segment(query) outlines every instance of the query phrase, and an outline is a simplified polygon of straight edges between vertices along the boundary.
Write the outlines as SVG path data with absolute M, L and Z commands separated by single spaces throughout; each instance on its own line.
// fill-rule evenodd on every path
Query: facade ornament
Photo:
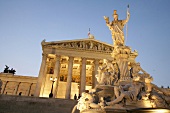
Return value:
M 87 51 L 91 51 L 93 50 L 97 52 L 110 53 L 113 51 L 113 47 L 108 45 L 103 44 L 99 42 L 97 42 L 94 40 L 81 41 L 65 42 L 45 42 L 45 40 L 43 40 L 41 44 L 42 44 L 42 48 L 44 52 L 44 48 L 57 48 L 55 49 L 60 48 L 74 49 Z
M 45 38 L 41 43 L 42 46 L 45 45 L 45 40 L 46 42 Z
M 94 35 L 91 34 L 90 33 L 88 38 L 91 39 L 95 39 Z

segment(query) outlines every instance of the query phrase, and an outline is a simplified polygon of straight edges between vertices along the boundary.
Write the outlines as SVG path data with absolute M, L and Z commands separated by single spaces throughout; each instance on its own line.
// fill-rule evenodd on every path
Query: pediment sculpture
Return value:
M 75 49 L 82 50 L 93 51 L 100 52 L 111 53 L 113 50 L 113 46 L 104 44 L 105 43 L 98 42 L 92 39 L 90 40 L 82 40 L 76 41 L 72 40 L 74 41 L 63 42 L 65 41 L 61 42 L 45 42 L 43 39 L 42 44 L 43 47 L 60 48 Z

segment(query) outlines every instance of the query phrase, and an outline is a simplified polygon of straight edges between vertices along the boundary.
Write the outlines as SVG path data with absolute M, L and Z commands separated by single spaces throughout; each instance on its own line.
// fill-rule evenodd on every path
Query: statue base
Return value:
M 106 85 L 99 85 L 95 87 L 97 95 L 98 95 L 99 99 L 102 97 L 106 98 L 104 99 L 109 101 L 110 99 L 111 101 L 111 97 L 114 97 L 114 86 Z
M 103 109 L 93 109 L 85 110 L 79 113 L 170 113 L 170 109 L 165 109 L 159 108 L 161 109 L 155 108 L 146 108 L 132 109 L 111 109 L 107 108 L 105 109 L 101 110 Z

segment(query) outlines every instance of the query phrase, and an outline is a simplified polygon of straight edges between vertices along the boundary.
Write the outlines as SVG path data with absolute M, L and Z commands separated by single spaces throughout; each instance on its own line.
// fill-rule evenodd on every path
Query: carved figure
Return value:
M 45 44 L 45 40 L 46 42 L 45 38 L 43 41 L 42 39 L 41 45 L 44 46 Z
M 118 15 L 116 10 L 114 10 L 113 16 L 114 20 L 110 22 L 109 21 L 109 17 L 104 16 L 104 18 L 106 22 L 106 24 L 109 28 L 111 32 L 113 41 L 114 41 L 114 46 L 123 46 L 124 44 L 124 36 L 123 29 L 125 24 L 129 21 L 130 15 L 129 11 L 127 11 L 127 18 L 124 20 L 118 20 Z
M 98 106 L 99 104 L 102 109 L 105 107 L 105 102 L 103 97 L 100 98 L 100 103 L 98 103 Z
M 119 91 L 116 92 L 119 92 L 120 90 L 120 95 L 114 100 L 110 102 L 105 103 L 108 105 L 113 105 L 118 103 L 122 101 L 124 98 L 130 100 L 131 101 L 135 101 L 139 98 L 137 97 L 138 95 L 142 90 L 142 88 L 145 86 L 143 84 L 139 82 L 140 77 L 135 77 L 137 78 L 133 78 L 133 82 L 129 84 L 126 84 L 126 85 L 122 87 L 122 86 L 119 87 Z
M 15 71 L 12 67 L 10 71 L 9 69 L 9 73 L 15 74 L 16 71 Z
M 98 44 L 98 50 L 102 50 L 101 45 L 102 44 Z
M 16 72 L 13 68 L 9 69 L 9 66 L 5 65 L 6 66 L 4 70 L 4 73 L 10 73 L 15 74 L 15 72 Z
M 86 109 L 95 108 L 100 108 L 100 105 L 96 104 L 93 102 L 94 100 L 93 96 L 91 94 L 83 92 L 82 95 L 78 101 L 77 106 L 77 110 L 78 108 L 81 112 L 82 111 Z
M 98 75 L 96 77 L 99 84 L 100 85 L 112 85 L 113 80 L 118 77 L 115 76 L 115 71 L 114 66 L 111 61 L 109 61 L 105 59 L 103 61 L 103 66 L 101 67 L 99 67 L 98 71 Z
M 9 66 L 5 65 L 4 73 L 9 73 Z
M 88 42 L 90 43 L 90 49 L 93 49 L 94 45 L 92 41 Z
M 145 84 L 146 88 L 145 88 L 147 93 L 149 93 L 148 95 L 148 99 L 152 101 L 153 107 L 169 108 L 170 108 L 170 91 L 166 89 L 162 88 L 160 88 L 154 84 L 150 82 L 154 81 L 153 80 L 153 78 L 151 77 L 147 77 L 149 78 L 145 78 Z
M 140 76 L 141 81 L 144 82 L 145 82 L 145 78 L 151 77 L 150 76 L 150 75 L 140 67 L 140 63 L 136 63 L 132 64 L 132 67 L 130 71 L 132 77 L 135 77 Z M 143 73 L 140 73 L 141 72 Z

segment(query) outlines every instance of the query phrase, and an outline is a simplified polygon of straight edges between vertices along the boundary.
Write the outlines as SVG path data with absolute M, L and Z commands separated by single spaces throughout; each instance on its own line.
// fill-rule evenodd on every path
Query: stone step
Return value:
M 69 99 L 62 99 L 38 97 L 32 97 L 20 96 L 4 95 L 0 95 L 0 113 L 71 113 L 72 110 L 75 105 L 76 105 L 77 101 Z M 77 111 L 76 109 L 76 113 L 79 113 L 78 109 Z

